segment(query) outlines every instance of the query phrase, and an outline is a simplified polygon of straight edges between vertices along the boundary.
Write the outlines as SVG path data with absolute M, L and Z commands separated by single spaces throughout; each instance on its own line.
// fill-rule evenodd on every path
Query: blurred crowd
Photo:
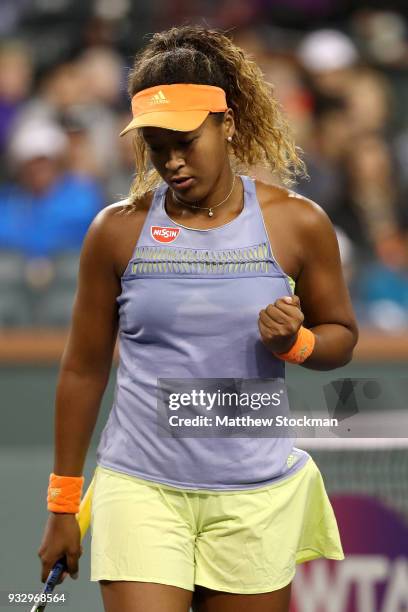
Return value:
M 69 321 L 75 289 L 79 252 L 86 229 L 100 208 L 126 197 L 135 172 L 131 135 L 117 137 L 130 118 L 126 79 L 134 53 L 143 42 L 143 34 L 188 21 L 222 28 L 258 62 L 295 131 L 297 143 L 303 150 L 310 178 L 300 180 L 293 190 L 317 202 L 329 214 L 337 232 L 342 263 L 360 325 L 373 326 L 393 333 L 408 328 L 408 61 L 408 26 L 402 12 L 367 8 L 341 13 L 342 3 L 317 0 L 266 1 L 172 2 L 163 1 L 136 7 L 128 0 L 81 2 L 74 0 L 37 1 L 2 0 L 0 35 L 0 301 L 0 326 L 65 326 Z M 276 178 L 263 168 L 255 168 L 255 175 L 272 183 Z M 306 8 L 309 20 L 301 17 Z

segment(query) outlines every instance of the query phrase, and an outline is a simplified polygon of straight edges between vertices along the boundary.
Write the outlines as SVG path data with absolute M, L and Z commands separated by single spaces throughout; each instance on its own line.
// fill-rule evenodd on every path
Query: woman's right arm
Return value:
M 109 377 L 117 332 L 117 309 L 116 298 L 120 292 L 120 280 L 117 276 L 115 270 L 113 235 L 109 227 L 109 218 L 112 214 L 112 209 L 104 209 L 95 219 L 91 225 L 84 241 L 80 259 L 78 286 L 74 303 L 71 327 L 61 363 L 56 395 L 54 473 L 63 476 L 81 476 L 90 441 L 96 422 L 101 402 Z
M 118 325 L 116 297 L 120 294 L 120 280 L 115 269 L 114 249 L 117 236 L 111 227 L 116 225 L 113 217 L 117 212 L 117 207 L 107 207 L 98 214 L 92 223 L 84 240 L 80 258 L 78 285 L 73 308 L 71 327 L 61 363 L 56 395 L 55 432 L 54 473 L 63 476 L 81 476 L 86 456 L 99 411 L 101 400 L 109 378 Z M 66 553 L 69 574 L 74 575 L 78 570 L 78 560 L 81 553 L 79 530 L 74 514 L 55 513 L 50 512 L 42 543 L 38 552 L 42 562 L 42 581 L 44 582 L 56 560 Z

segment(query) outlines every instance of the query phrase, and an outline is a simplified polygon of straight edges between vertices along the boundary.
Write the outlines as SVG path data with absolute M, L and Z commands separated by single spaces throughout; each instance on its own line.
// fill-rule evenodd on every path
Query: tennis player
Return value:
M 180 388 L 190 393 L 190 408 L 208 381 L 219 379 L 284 381 L 286 361 L 313 370 L 331 370 L 349 363 L 359 334 L 342 272 L 334 228 L 321 207 L 284 187 L 265 184 L 248 176 L 252 165 L 265 163 L 287 184 L 305 170 L 287 125 L 258 66 L 219 31 L 187 26 L 155 34 L 137 57 L 129 81 L 133 118 L 123 132 L 134 134 L 137 174 L 128 199 L 101 210 L 91 225 L 82 248 L 78 286 L 69 338 L 64 352 L 57 389 L 55 459 L 48 490 L 49 516 L 40 550 L 43 582 L 54 562 L 66 553 L 69 575 L 76 577 L 81 549 L 75 516 L 82 491 L 84 462 L 109 374 L 118 330 L 120 343 L 120 359 L 113 407 L 99 442 L 92 511 L 91 580 L 100 583 L 105 612 L 187 612 L 190 606 L 197 612 L 287 612 L 296 564 L 320 557 L 339 560 L 344 558 L 336 520 L 319 471 L 310 454 L 296 447 L 292 436 L 215 435 L 177 435 L 163 424 L 163 414 L 181 415 L 176 406 L 159 414 L 158 398 L 180 398 Z M 198 413 L 209 415 L 211 406 L 199 406 Z

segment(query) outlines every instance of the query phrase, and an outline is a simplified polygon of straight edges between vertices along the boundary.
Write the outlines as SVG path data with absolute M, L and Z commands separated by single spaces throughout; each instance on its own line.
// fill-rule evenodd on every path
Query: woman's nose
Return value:
M 165 164 L 167 170 L 176 170 L 181 167 L 185 165 L 185 162 L 183 157 L 179 151 L 174 150 L 169 152 L 168 158 Z

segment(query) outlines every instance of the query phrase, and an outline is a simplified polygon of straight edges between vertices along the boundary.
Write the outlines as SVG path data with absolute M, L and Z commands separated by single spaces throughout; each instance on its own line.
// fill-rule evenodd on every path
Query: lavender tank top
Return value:
M 239 216 L 223 226 L 207 229 L 186 228 L 170 219 L 164 205 L 167 186 L 164 182 L 156 189 L 137 244 L 121 280 L 122 291 L 117 300 L 119 307 L 119 364 L 113 405 L 97 449 L 98 465 L 144 479 L 186 489 L 234 490 L 259 488 L 290 476 L 304 465 L 310 456 L 306 451 L 294 447 L 294 437 L 164 437 L 157 434 L 157 379 L 242 379 L 285 378 L 285 363 L 274 356 L 261 342 L 257 321 L 260 310 L 280 297 L 293 293 L 288 277 L 274 260 L 253 179 L 241 175 L 244 188 L 244 206 Z

